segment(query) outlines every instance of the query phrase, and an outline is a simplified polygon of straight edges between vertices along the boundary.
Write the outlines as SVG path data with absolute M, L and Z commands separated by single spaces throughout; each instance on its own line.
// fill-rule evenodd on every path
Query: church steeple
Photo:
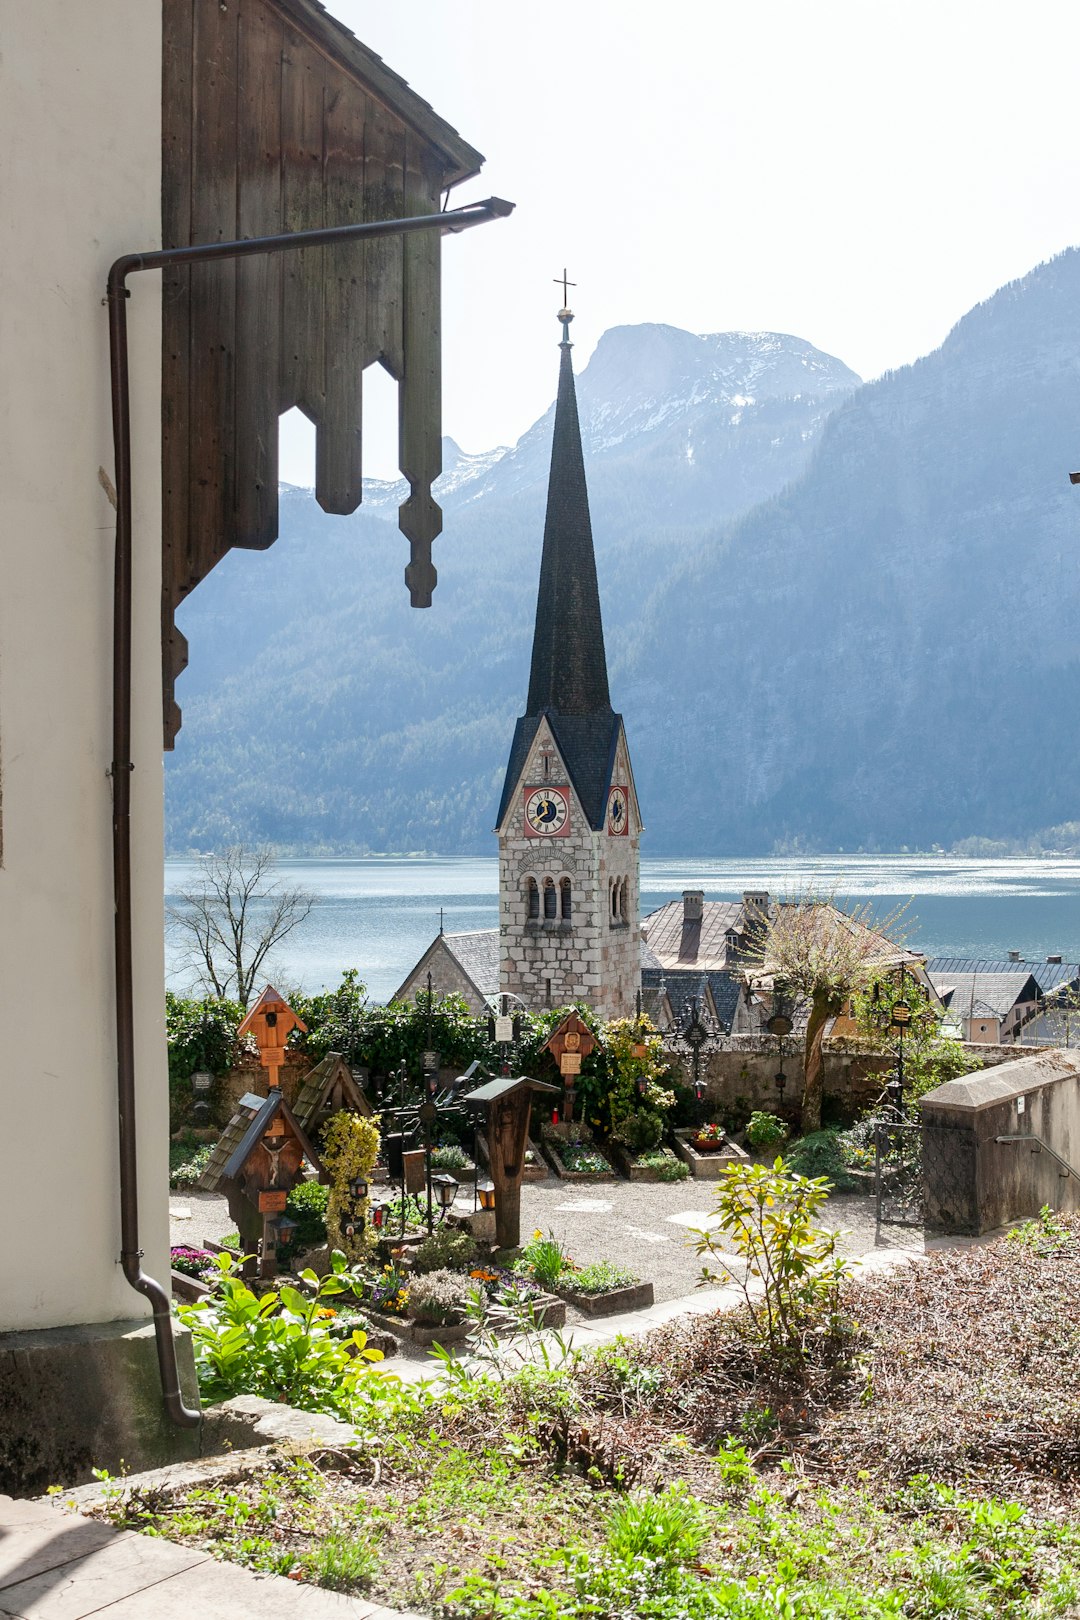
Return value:
M 497 819 L 500 888 L 499 987 L 531 1011 L 588 1001 L 602 1018 L 630 1017 L 640 983 L 639 892 L 640 815 L 622 718 L 611 708 L 594 550 L 572 367 L 564 272 L 563 334 L 527 710 L 517 721 Z
M 610 714 L 611 709 L 601 613 L 569 336 L 572 313 L 566 306 L 559 312 L 563 333 L 539 587 L 526 715 L 534 717 L 549 709 L 563 715 Z

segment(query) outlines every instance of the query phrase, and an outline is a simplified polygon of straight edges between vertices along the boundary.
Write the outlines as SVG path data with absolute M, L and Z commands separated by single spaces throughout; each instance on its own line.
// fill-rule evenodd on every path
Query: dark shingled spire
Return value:
M 537 716 L 550 708 L 563 715 L 584 715 L 611 711 L 599 596 L 570 346 L 564 337 L 561 354 L 545 526 L 528 699 L 526 715 Z
M 607 793 L 622 721 L 611 709 L 599 596 L 568 330 L 572 314 L 565 307 L 559 314 L 564 326 L 527 711 L 517 724 L 496 824 L 501 827 L 542 718 L 548 721 L 590 825 L 596 830 L 604 827 Z

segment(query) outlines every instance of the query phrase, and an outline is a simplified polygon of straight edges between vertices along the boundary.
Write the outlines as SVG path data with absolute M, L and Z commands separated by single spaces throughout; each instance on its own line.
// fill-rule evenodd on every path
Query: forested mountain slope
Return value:
M 432 610 L 411 611 L 401 580 L 407 549 L 394 524 L 401 487 L 374 483 L 354 518 L 327 518 L 307 491 L 282 489 L 282 539 L 267 553 L 231 552 L 184 606 L 179 620 L 190 641 L 190 667 L 177 686 L 185 722 L 167 769 L 168 838 L 171 850 L 207 849 L 240 837 L 318 853 L 380 850 L 487 851 L 515 717 L 524 707 L 553 416 L 550 410 L 512 450 L 466 458 L 447 440 L 441 493 L 446 525 L 435 552 L 440 578 Z M 608 331 L 579 380 L 578 390 L 608 645 L 614 660 L 632 650 L 644 603 L 677 561 L 717 525 L 775 494 L 804 470 L 831 409 L 859 383 L 846 366 L 795 338 L 769 333 L 696 336 L 668 326 L 649 325 Z M 615 687 L 633 736 L 640 721 Z M 667 809 L 656 802 L 649 814 L 659 828 Z
M 1080 698 L 1080 494 L 1067 477 L 1080 462 L 1080 251 L 1071 250 L 1000 291 L 961 320 L 938 352 L 855 392 L 830 418 L 806 474 L 785 491 L 675 562 L 652 595 L 634 645 L 622 647 L 614 682 L 630 715 L 639 785 L 658 849 L 732 852 L 770 849 L 794 841 L 824 849 L 927 847 L 973 835 L 1015 839 L 1079 816 L 1080 764 L 1076 735 Z

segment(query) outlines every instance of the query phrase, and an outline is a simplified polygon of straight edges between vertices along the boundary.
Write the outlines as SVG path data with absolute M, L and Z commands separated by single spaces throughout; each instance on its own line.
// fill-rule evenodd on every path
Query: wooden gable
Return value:
M 329 1052 L 306 1076 L 294 1102 L 293 1113 L 300 1126 L 310 1135 L 332 1114 L 345 1110 L 369 1117 L 374 1112 L 341 1053 Z
M 173 623 L 176 607 L 232 546 L 265 549 L 278 535 L 278 417 L 298 405 L 317 426 L 316 498 L 328 513 L 352 513 L 361 502 L 361 373 L 379 361 L 399 383 L 400 466 L 411 487 L 398 519 L 413 548 L 406 579 L 414 606 L 428 605 L 435 582 L 429 551 L 442 523 L 430 486 L 441 470 L 439 289 L 440 241 L 435 231 L 328 248 L 170 269 L 163 276 L 163 663 L 165 744 L 171 747 L 180 724 L 173 683 L 187 662 L 186 642 Z M 447 188 L 478 172 L 483 158 L 315 0 L 164 0 L 162 229 L 165 248 L 437 212 Z

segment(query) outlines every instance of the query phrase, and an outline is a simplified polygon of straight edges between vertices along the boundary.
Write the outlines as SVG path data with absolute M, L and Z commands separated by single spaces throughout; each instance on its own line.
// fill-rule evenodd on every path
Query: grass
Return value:
M 1080 1222 L 1058 1218 L 1006 1243 L 946 1255 L 849 1290 L 850 1355 L 812 1343 L 804 1376 L 776 1375 L 745 1337 L 738 1312 L 680 1319 L 643 1340 L 623 1341 L 549 1371 L 532 1366 L 517 1378 L 455 1379 L 446 1387 L 368 1389 L 358 1449 L 283 1459 L 220 1490 L 140 1497 L 122 1486 L 110 1512 L 118 1522 L 202 1547 L 252 1566 L 451 1620 L 854 1620 L 1039 1620 L 1080 1614 L 1080 1326 Z

